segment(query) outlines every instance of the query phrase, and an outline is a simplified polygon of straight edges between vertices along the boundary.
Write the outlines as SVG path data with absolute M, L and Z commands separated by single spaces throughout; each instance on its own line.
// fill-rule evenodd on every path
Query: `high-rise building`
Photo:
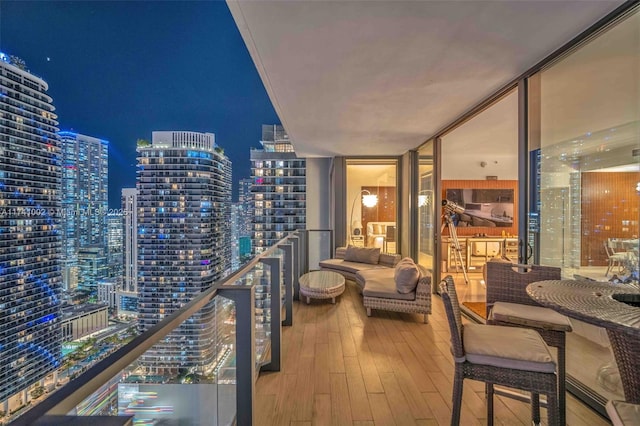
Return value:
M 251 187 L 252 201 L 252 237 L 253 255 L 258 254 L 281 239 L 289 232 L 306 228 L 306 178 L 305 159 L 297 157 L 287 134 L 281 125 L 262 125 L 262 150 L 252 150 L 250 154 L 253 182 Z
M 233 272 L 238 269 L 240 265 L 239 252 L 239 241 L 240 235 L 239 231 L 240 225 L 240 221 L 243 214 L 242 210 L 242 206 L 240 202 L 236 203 L 232 203 L 231 206 L 231 268 Z
M 116 278 L 119 282 L 123 275 L 124 235 L 124 215 L 121 213 L 109 213 L 107 216 L 107 252 L 108 274 L 109 278 Z
M 62 131 L 58 133 L 62 143 L 62 163 L 63 167 L 62 184 L 62 206 L 64 214 L 62 222 L 64 273 L 64 285 L 67 290 L 73 287 L 75 280 L 74 274 L 79 272 L 77 264 L 79 250 L 84 247 L 94 246 L 107 246 L 106 236 L 107 232 L 107 224 L 106 215 L 108 207 L 108 141 L 70 131 Z
M 244 178 L 239 181 L 239 194 L 238 201 L 241 206 L 238 219 L 238 236 L 250 236 L 252 231 L 252 217 L 251 213 L 252 207 L 252 198 L 251 187 L 254 180 L 250 178 Z
M 97 292 L 98 283 L 108 277 L 108 259 L 103 246 L 90 246 L 80 248 L 78 255 L 78 288 L 86 291 Z
M 138 143 L 138 202 L 138 270 L 139 308 L 138 322 L 140 330 L 147 330 L 192 299 L 195 295 L 208 288 L 230 269 L 230 240 L 231 163 L 215 140 L 215 134 L 180 131 L 153 132 L 152 143 L 142 141 Z M 214 360 L 215 332 L 213 327 L 214 307 L 213 302 L 179 327 L 164 340 L 145 353 L 140 362 L 152 370 L 187 368 L 202 370 Z
M 122 188 L 122 208 L 124 224 L 124 253 L 123 264 L 124 272 L 122 289 L 127 292 L 137 294 L 138 290 L 137 277 L 138 271 L 137 254 L 138 256 L 137 221 L 137 196 L 138 192 L 136 188 Z
M 46 94 L 48 87 L 46 82 L 28 71 L 23 61 L 0 53 L 0 115 L 2 122 L 0 129 L 0 290 L 0 393 L 0 401 L 4 402 L 0 409 L 5 410 L 8 398 L 22 390 L 24 402 L 28 400 L 26 389 L 57 369 L 60 364 L 60 304 L 61 280 L 60 263 L 61 247 L 59 214 L 61 207 L 61 145 L 56 133 L 58 124 L 51 97 Z
M 253 183 L 253 179 L 249 178 L 244 178 L 239 181 L 239 194 L 238 201 L 242 203 L 249 202 L 251 201 L 251 187 Z

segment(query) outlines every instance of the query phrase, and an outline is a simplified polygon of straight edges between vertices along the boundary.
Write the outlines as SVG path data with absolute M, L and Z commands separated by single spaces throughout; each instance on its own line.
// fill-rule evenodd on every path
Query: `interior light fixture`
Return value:
M 378 199 L 377 195 L 373 194 L 364 194 L 362 197 L 362 202 L 365 207 L 369 207 L 369 208 L 373 207 L 377 205 Z
M 418 207 L 423 207 L 429 205 L 431 202 L 431 190 L 424 190 L 420 192 L 418 196 Z

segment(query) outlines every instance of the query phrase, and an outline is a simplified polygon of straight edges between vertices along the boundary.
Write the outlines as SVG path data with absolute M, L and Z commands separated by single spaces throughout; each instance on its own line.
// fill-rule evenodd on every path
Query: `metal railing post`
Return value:
M 270 371 L 280 371 L 281 363 L 281 342 L 282 330 L 281 281 L 280 268 L 281 270 L 280 258 L 262 258 L 260 261 L 269 267 L 270 273 L 270 288 L 271 296 L 270 305 L 271 317 L 270 326 L 271 348 L 271 361 L 263 366 L 261 370 Z
M 255 336 L 255 286 L 239 286 L 230 285 L 218 287 L 219 295 L 232 300 L 236 303 L 236 418 L 238 426 L 250 426 L 254 425 L 255 405 L 255 379 L 256 359 Z
M 299 285 L 298 280 L 300 276 L 300 267 L 299 269 L 300 261 L 299 263 L 300 255 L 300 239 L 296 236 L 291 236 L 290 240 L 293 246 L 293 266 L 292 270 L 293 276 L 293 286 L 294 290 L 293 295 L 293 300 L 300 300 L 299 291 Z
M 293 246 L 290 244 L 281 244 L 277 246 L 284 251 L 284 262 L 283 266 L 284 270 L 285 300 L 285 317 L 282 322 L 282 326 L 292 326 L 293 321 L 293 252 L 292 254 Z
M 300 266 L 301 266 L 300 270 L 301 274 L 309 272 L 309 264 L 308 260 L 309 256 L 309 231 L 305 229 L 306 230 L 299 230 L 300 244 Z

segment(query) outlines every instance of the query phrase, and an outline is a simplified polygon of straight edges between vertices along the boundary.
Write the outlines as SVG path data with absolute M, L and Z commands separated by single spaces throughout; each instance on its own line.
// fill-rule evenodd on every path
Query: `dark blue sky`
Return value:
M 138 138 L 150 139 L 152 130 L 188 130 L 215 133 L 217 142 L 233 162 L 234 201 L 237 181 L 250 174 L 249 151 L 251 146 L 259 147 L 262 124 L 280 123 L 225 3 L 221 1 L 170 2 L 152 1 L 128 2 L 117 1 L 72 2 L 0 1 L 0 51 L 23 58 L 30 71 L 47 81 L 56 107 L 61 128 L 109 140 L 109 206 L 119 208 L 121 188 L 135 186 L 135 145 Z

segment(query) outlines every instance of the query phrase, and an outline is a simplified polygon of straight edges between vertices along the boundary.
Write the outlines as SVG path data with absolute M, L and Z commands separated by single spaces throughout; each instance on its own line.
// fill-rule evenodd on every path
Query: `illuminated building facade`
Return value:
M 108 276 L 111 278 L 121 279 L 123 273 L 124 225 L 124 217 L 122 213 L 118 212 L 119 213 L 109 213 L 107 216 L 107 250 Z
M 6 412 L 8 398 L 22 390 L 25 403 L 27 398 L 25 389 L 41 380 L 60 366 L 60 299 L 61 283 L 60 260 L 61 250 L 58 213 L 60 209 L 61 190 L 60 143 L 56 134 L 58 124 L 51 97 L 46 94 L 48 87 L 46 82 L 27 71 L 23 61 L 0 53 L 0 182 L 0 399 L 3 403 L 0 409 Z
M 124 226 L 123 232 L 124 244 L 124 251 L 123 266 L 124 270 L 123 291 L 137 294 L 138 289 L 137 280 L 137 275 L 138 271 L 137 262 L 138 247 L 137 242 L 137 196 L 138 192 L 136 188 L 123 188 L 121 197 Z
M 138 322 L 140 330 L 146 330 L 153 326 L 225 275 L 230 268 L 230 240 L 231 162 L 216 144 L 214 134 L 177 131 L 153 132 L 152 143 L 138 143 L 138 201 L 138 274 L 139 308 Z M 204 369 L 214 359 L 215 333 L 213 327 L 214 307 L 212 303 L 185 322 L 141 358 L 143 365 L 153 370 L 173 370 L 180 368 Z
M 70 131 L 60 131 L 59 135 L 62 145 L 62 213 L 63 258 L 64 262 L 64 285 L 67 290 L 72 288 L 76 278 L 74 274 L 79 272 L 77 267 L 78 254 L 81 248 L 91 246 L 99 246 L 106 247 L 108 196 L 108 141 Z
M 290 140 L 283 127 L 279 125 L 262 125 L 262 150 L 252 150 L 250 154 L 253 182 L 251 186 L 252 202 L 251 216 L 253 229 L 251 234 L 253 254 L 259 254 L 281 239 L 288 233 L 306 227 L 306 163 L 305 159 L 297 157 Z

